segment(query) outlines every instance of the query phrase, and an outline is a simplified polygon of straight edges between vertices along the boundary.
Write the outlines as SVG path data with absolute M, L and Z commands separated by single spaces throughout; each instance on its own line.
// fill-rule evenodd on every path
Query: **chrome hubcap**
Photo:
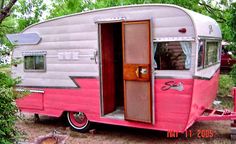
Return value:
M 86 118 L 85 114 L 82 112 L 78 112 L 80 113 L 74 113 L 73 115 L 76 121 L 76 122 L 80 123 L 84 123 L 83 122 Z

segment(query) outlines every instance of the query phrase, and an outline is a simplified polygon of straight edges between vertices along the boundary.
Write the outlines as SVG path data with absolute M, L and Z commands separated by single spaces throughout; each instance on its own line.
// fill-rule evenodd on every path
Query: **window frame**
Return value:
M 203 58 L 202 56 L 203 65 L 200 67 L 198 67 L 198 57 L 196 58 L 197 60 L 197 70 L 201 70 L 215 65 L 220 63 L 221 55 L 221 47 L 220 49 L 221 45 L 221 40 L 219 39 L 199 39 L 198 42 L 199 43 L 198 48 L 200 45 L 200 41 L 204 41 L 203 44 L 204 42 L 203 53 Z M 205 61 L 207 57 L 207 50 L 206 52 L 207 48 L 207 43 L 208 43 L 210 42 L 216 42 L 218 43 L 217 54 L 217 60 L 216 62 L 209 65 L 207 65 L 206 66 Z M 198 51 L 197 53 L 197 57 L 199 55 Z
M 23 64 L 24 70 L 24 72 L 46 72 L 46 54 L 26 54 L 28 55 L 24 55 L 23 57 L 24 61 L 23 59 L 24 66 Z M 44 68 L 42 69 L 26 69 L 25 64 L 25 57 L 29 57 L 27 56 L 31 57 L 29 56 L 35 57 L 39 56 L 43 56 L 43 60 L 44 62 L 43 65 L 44 63 Z

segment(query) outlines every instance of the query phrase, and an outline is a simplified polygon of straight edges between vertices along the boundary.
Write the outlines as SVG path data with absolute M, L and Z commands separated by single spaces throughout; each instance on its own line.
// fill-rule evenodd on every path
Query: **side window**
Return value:
M 154 43 L 154 48 L 155 54 L 154 58 L 156 63 L 154 64 L 156 68 L 154 69 L 163 70 L 186 70 L 190 69 L 191 65 L 191 57 L 192 47 L 191 42 L 156 42 L 158 43 Z
M 205 66 L 209 66 L 216 63 L 217 61 L 218 63 L 218 53 L 219 49 L 218 51 L 219 45 L 218 47 L 218 42 L 207 42 L 206 45 L 206 55 L 205 62 Z
M 26 55 L 28 56 L 24 56 L 24 70 L 27 71 L 46 71 L 45 60 L 45 55 Z

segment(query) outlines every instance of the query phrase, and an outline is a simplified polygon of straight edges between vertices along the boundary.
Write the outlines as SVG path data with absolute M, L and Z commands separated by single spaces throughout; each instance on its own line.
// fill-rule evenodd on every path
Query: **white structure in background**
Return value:
M 11 54 L 10 53 L 5 55 L 1 55 L 1 52 L 0 55 L 0 64 L 10 64 L 11 62 Z M 4 45 L 0 45 L 0 51 L 8 50 L 9 48 Z

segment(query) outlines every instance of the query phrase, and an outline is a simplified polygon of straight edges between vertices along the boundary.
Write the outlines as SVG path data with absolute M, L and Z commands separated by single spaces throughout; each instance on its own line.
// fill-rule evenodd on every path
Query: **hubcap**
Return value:
M 76 122 L 81 123 L 83 123 L 86 119 L 86 117 L 84 113 L 82 112 L 78 112 L 80 113 L 74 113 L 73 115 L 76 121 Z
M 81 129 L 88 124 L 88 120 L 86 116 L 83 112 L 71 112 L 67 115 L 69 116 L 69 121 L 72 126 L 77 129 Z

